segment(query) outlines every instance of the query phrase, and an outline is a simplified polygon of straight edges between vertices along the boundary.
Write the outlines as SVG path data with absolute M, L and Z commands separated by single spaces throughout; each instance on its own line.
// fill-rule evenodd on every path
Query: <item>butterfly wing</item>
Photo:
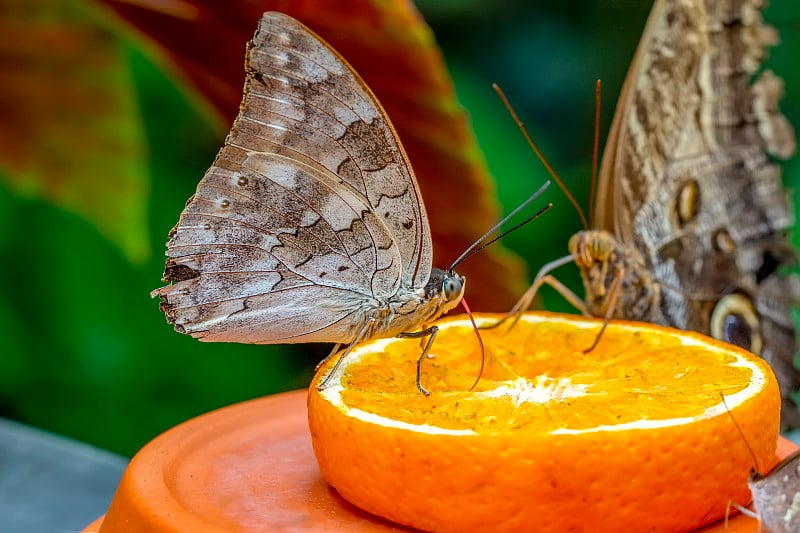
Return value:
M 424 287 L 431 272 L 431 238 L 419 189 L 396 134 L 376 98 L 340 56 L 300 23 L 280 13 L 265 13 L 247 50 L 245 93 L 240 112 L 224 144 L 170 236 L 164 280 L 174 283 L 153 292 L 162 298 L 162 309 L 178 330 L 206 340 L 260 343 L 291 342 L 351 342 L 366 313 L 402 287 Z
M 797 511 L 800 504 L 800 451 L 796 451 L 784 459 L 766 475 L 755 473 L 751 474 L 748 483 L 752 494 L 754 507 L 759 515 L 762 529 L 774 533 L 787 533 L 800 531 L 800 515 Z
M 796 278 L 781 276 L 779 267 L 795 260 L 785 234 L 794 222 L 781 180 L 781 170 L 769 157 L 787 158 L 795 152 L 793 130 L 776 106 L 782 94 L 782 81 L 769 71 L 758 74 L 767 46 L 776 43 L 775 31 L 761 22 L 760 3 L 754 0 L 656 0 L 622 91 L 603 158 L 593 225 L 612 232 L 623 247 L 635 248 L 660 288 L 660 312 L 667 324 L 736 341 L 736 335 L 749 337 L 740 343 L 767 358 L 778 375 L 785 399 L 800 383 L 800 377 L 793 365 L 796 342 L 790 309 L 798 294 Z M 647 320 L 648 316 L 627 316 L 632 319 Z

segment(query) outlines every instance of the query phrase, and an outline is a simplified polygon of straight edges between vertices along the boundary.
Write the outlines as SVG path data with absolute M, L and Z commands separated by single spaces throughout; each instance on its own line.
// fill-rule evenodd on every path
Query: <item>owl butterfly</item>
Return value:
M 571 256 L 545 267 L 512 312 L 526 309 L 541 283 L 551 284 L 587 314 L 650 322 L 698 331 L 744 347 L 768 360 L 779 379 L 783 399 L 782 424 L 798 426 L 800 417 L 790 394 L 800 386 L 800 375 L 793 364 L 797 341 L 789 309 L 800 293 L 797 277 L 781 275 L 780 268 L 795 262 L 795 253 L 785 235 L 794 222 L 781 181 L 781 170 L 769 157 L 786 159 L 795 153 L 794 131 L 776 106 L 783 92 L 782 81 L 768 70 L 757 74 L 768 47 L 778 41 L 774 29 L 763 24 L 760 0 L 656 0 L 622 90 L 603 157 L 590 229 L 574 235 L 568 244 Z M 571 259 L 578 264 L 587 296 L 582 300 L 567 290 L 547 273 Z
M 463 295 L 464 279 L 452 270 L 432 269 L 432 243 L 427 217 L 415 177 L 395 131 L 377 99 L 344 59 L 312 32 L 286 14 L 265 13 L 246 52 L 246 79 L 240 112 L 211 168 L 207 171 L 170 234 L 164 280 L 170 284 L 151 293 L 161 298 L 161 309 L 177 331 L 204 340 L 263 344 L 325 342 L 350 346 L 372 337 L 429 336 L 427 352 L 436 330 L 424 327 L 456 305 Z

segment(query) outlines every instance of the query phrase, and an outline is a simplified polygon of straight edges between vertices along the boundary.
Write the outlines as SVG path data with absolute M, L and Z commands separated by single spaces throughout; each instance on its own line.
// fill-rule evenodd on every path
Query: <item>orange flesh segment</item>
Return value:
M 350 364 L 354 370 L 347 376 L 341 399 L 345 405 L 358 408 L 368 405 L 371 414 L 409 424 L 428 425 L 444 429 L 490 433 L 529 428 L 543 433 L 561 430 L 584 430 L 600 426 L 647 427 L 645 420 L 659 421 L 697 417 L 720 405 L 720 391 L 728 397 L 740 392 L 752 380 L 753 369 L 739 365 L 736 355 L 685 339 L 638 330 L 609 329 L 592 352 L 582 353 L 594 340 L 596 329 L 576 329 L 574 324 L 554 322 L 543 328 L 515 328 L 513 334 L 503 335 L 504 328 L 481 331 L 486 347 L 487 366 L 473 394 L 466 390 L 474 381 L 480 357 L 473 331 L 466 328 L 451 328 L 442 333 L 433 348 L 434 358 L 423 362 L 422 382 L 433 393 L 429 398 L 418 393 L 415 386 L 416 356 L 420 343 L 413 339 L 387 339 L 382 349 L 372 350 Z M 716 374 L 709 375 L 708 368 L 713 368 Z

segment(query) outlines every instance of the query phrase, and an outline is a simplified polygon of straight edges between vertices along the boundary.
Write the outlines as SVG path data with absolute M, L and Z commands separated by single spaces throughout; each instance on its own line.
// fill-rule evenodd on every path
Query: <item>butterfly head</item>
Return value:
M 441 313 L 443 314 L 456 306 L 461 300 L 463 296 L 465 287 L 465 278 L 452 270 L 447 271 L 437 268 L 433 268 L 429 279 L 426 285 L 425 290 L 426 297 L 430 299 L 438 299 L 441 303 Z
M 615 237 L 609 232 L 602 230 L 591 230 L 587 231 L 580 231 L 572 236 L 568 244 L 568 248 L 571 254 L 575 255 L 578 266 L 587 269 L 591 268 L 595 265 L 600 264 L 607 264 L 612 261 L 613 257 L 617 252 L 618 246 Z

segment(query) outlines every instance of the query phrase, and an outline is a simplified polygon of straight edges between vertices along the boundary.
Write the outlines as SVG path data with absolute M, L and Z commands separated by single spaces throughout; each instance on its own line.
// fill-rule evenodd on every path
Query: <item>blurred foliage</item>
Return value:
M 0 414 L 129 455 L 161 431 L 199 413 L 237 401 L 304 386 L 326 346 L 255 346 L 205 344 L 173 332 L 147 293 L 161 282 L 165 235 L 217 151 L 225 132 L 214 124 L 209 114 L 137 39 L 113 39 L 122 67 L 102 79 L 131 78 L 136 112 L 120 121 L 121 132 L 108 127 L 108 114 L 99 123 L 84 115 L 86 130 L 131 139 L 139 127 L 145 149 L 110 153 L 132 177 L 145 165 L 149 185 L 140 187 L 148 213 L 141 239 L 150 249 L 142 254 L 114 244 L 114 235 L 98 230 L 98 218 L 76 216 L 73 206 L 16 185 L 7 166 L 0 187 L 0 334 L 5 342 L 0 355 Z M 539 146 L 583 205 L 588 202 L 594 113 L 594 81 L 600 77 L 604 81 L 601 135 L 608 129 L 618 92 L 644 24 L 650 3 L 636 0 L 477 0 L 461 1 L 421 0 L 417 3 L 441 46 L 461 103 L 468 111 L 496 184 L 501 205 L 508 212 L 546 179 L 546 174 L 489 86 L 495 81 L 504 89 Z M 546 193 L 556 206 L 535 223 L 505 239 L 506 244 L 525 258 L 533 273 L 547 261 L 565 254 L 568 237 L 581 227 L 576 214 L 557 189 Z M 800 16 L 793 0 L 774 0 L 765 17 L 779 29 L 783 43 L 772 51 L 767 64 L 786 80 L 787 94 L 781 108 L 794 124 L 800 124 L 800 73 L 795 64 L 800 44 Z M 13 124 L 19 136 L 28 132 L 11 102 L 0 100 L 2 139 Z M 80 187 L 101 187 L 107 162 L 86 163 L 87 179 Z M 87 16 L 113 35 L 121 29 L 87 7 L 89 0 L 72 0 Z M 126 216 L 111 190 L 98 195 L 106 200 L 97 216 Z M 785 184 L 794 191 L 800 181 L 800 163 L 797 157 L 785 165 Z M 560 296 L 544 290 L 546 308 L 573 312 Z M 576 270 L 567 265 L 558 276 L 581 293 Z M 53 177 L 47 168 L 39 173 L 38 191 Z M 97 95 L 98 110 L 114 108 Z M 41 44 L 58 53 L 57 44 L 43 40 Z M 4 42 L 0 50 L 13 49 L 13 41 Z M 117 189 L 118 195 L 141 194 Z
M 146 140 L 136 102 L 136 87 L 122 46 L 110 28 L 104 26 L 86 2 L 35 0 L 8 0 L 0 4 L 0 71 L 3 75 L 0 94 L 0 159 L 6 180 L 13 190 L 26 197 L 41 198 L 84 215 L 107 237 L 118 244 L 130 260 L 141 263 L 151 251 L 146 239 L 145 215 L 149 180 L 146 159 Z

